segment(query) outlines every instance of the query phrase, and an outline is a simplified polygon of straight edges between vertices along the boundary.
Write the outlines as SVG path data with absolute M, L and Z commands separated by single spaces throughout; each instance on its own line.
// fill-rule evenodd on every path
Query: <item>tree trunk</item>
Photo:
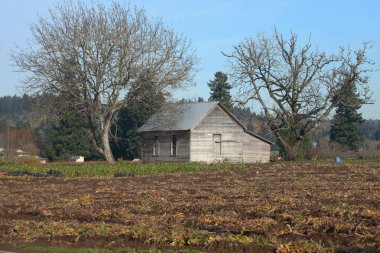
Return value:
M 111 149 L 109 141 L 109 134 L 111 122 L 106 122 L 103 130 L 102 137 L 103 150 L 103 154 L 105 158 L 108 163 L 115 163 L 115 160 L 113 155 Z
M 115 160 L 113 155 L 112 152 L 109 141 L 109 137 L 112 119 L 112 117 L 108 118 L 100 117 L 101 133 L 101 139 L 99 144 L 99 139 L 97 138 L 98 130 L 95 126 L 94 120 L 90 111 L 87 111 L 86 114 L 90 128 L 90 129 L 92 136 L 92 143 L 95 150 L 105 158 L 108 163 L 115 163 Z
M 285 149 L 285 160 L 288 161 L 293 161 L 297 159 L 298 151 L 299 146 L 300 142 L 296 142 L 291 144 L 287 143 L 282 143 Z

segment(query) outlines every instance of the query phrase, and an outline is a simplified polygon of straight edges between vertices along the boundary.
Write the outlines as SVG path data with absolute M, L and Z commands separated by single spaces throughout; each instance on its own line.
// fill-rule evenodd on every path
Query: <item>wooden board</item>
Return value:
M 170 131 L 166 132 L 144 132 L 141 137 L 141 147 L 142 161 L 147 162 L 161 161 L 164 162 L 185 162 L 190 160 L 190 144 L 189 146 L 190 141 L 189 137 L 190 135 L 189 131 Z M 159 140 L 159 155 L 153 155 L 153 145 L 155 136 L 157 136 Z M 174 135 L 176 136 L 177 144 L 177 155 L 171 155 L 172 141 L 172 136 Z

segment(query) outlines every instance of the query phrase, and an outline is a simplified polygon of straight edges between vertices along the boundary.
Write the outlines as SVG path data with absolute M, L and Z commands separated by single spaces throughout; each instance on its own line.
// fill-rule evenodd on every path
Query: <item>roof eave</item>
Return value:
M 167 132 L 182 131 L 188 131 L 191 129 L 158 129 L 146 130 L 142 130 L 138 129 L 137 131 L 138 133 L 153 132 Z
M 250 131 L 237 119 L 235 115 L 226 108 L 222 103 L 218 102 L 218 103 L 224 111 L 228 114 L 242 127 L 245 132 L 267 143 L 271 145 L 274 145 L 274 143 L 254 133 Z
M 257 138 L 271 145 L 274 145 L 274 143 L 254 133 L 246 129 L 245 128 L 245 132 L 250 135 L 252 135 L 252 136 Z

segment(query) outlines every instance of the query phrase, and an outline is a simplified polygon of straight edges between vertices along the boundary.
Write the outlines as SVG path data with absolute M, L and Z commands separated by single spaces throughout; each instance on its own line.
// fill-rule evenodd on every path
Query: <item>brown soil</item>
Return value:
M 140 177 L 107 179 L 79 178 L 68 179 L 58 178 L 0 177 L 0 241 L 33 241 L 37 243 L 81 246 L 150 248 L 151 246 L 174 249 L 189 248 L 221 252 L 268 252 L 272 251 L 285 252 L 300 249 L 315 251 L 332 249 L 343 252 L 363 252 L 380 250 L 380 164 L 329 165 L 293 164 L 284 163 L 271 165 L 255 166 L 245 170 L 166 174 Z

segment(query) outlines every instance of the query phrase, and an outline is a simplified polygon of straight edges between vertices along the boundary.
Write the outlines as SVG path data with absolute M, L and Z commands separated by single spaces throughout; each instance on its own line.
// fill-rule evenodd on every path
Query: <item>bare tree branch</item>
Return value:
M 275 30 L 273 36 L 258 35 L 255 39 L 247 38 L 235 46 L 231 54 L 223 53 L 228 59 L 235 88 L 237 88 L 239 99 L 243 104 L 253 99 L 259 101 L 265 114 L 268 125 L 287 150 L 288 159 L 294 159 L 299 143 L 315 129 L 321 121 L 328 116 L 331 111 L 337 104 L 340 98 L 341 91 L 354 82 L 361 94 L 363 103 L 371 103 L 371 93 L 368 88 L 368 79 L 366 73 L 371 70 L 366 67 L 373 63 L 365 56 L 369 47 L 366 42 L 361 49 L 354 51 L 342 47 L 338 54 L 328 56 L 324 51 L 312 50 L 310 39 L 306 44 L 299 46 L 296 34 L 291 33 L 289 40 Z
M 33 94 L 49 93 L 54 95 L 69 94 L 73 97 L 79 110 L 83 110 L 86 114 L 92 129 L 94 146 L 110 162 L 114 161 L 108 142 L 110 126 L 115 115 L 122 106 L 126 105 L 128 99 L 138 99 L 144 95 L 144 83 L 139 82 L 140 87 L 133 88 L 140 91 L 133 97 L 127 96 L 135 82 L 142 74 L 149 73 L 155 78 L 155 82 L 150 83 L 157 86 L 155 90 L 160 90 L 167 94 L 173 89 L 178 89 L 191 84 L 195 71 L 197 61 L 189 41 L 164 25 L 160 19 L 149 19 L 143 9 L 126 7 L 114 1 L 108 9 L 103 4 L 89 5 L 82 2 L 73 3 L 69 1 L 62 4 L 58 4 L 52 9 L 48 18 L 40 17 L 36 23 L 31 26 L 32 38 L 27 48 L 14 50 L 11 55 L 19 70 L 28 72 L 29 76 L 24 83 L 25 90 Z M 101 129 L 101 143 L 96 143 L 97 129 Z

